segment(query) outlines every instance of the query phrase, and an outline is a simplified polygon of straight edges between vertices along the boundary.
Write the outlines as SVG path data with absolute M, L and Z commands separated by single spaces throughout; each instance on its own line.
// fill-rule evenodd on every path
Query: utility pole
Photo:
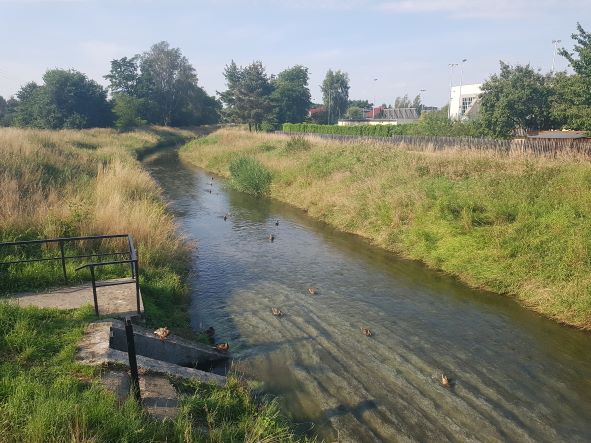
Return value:
M 448 108 L 448 119 L 451 119 L 451 106 L 452 98 L 453 78 L 453 69 L 459 65 L 456 63 L 451 63 L 448 65 L 450 69 L 450 98 Z
M 557 52 L 557 47 L 560 42 L 561 44 L 561 40 L 552 40 L 554 47 L 552 62 L 552 67 L 551 71 L 553 75 L 555 72 L 555 60 Z
M 460 77 L 459 98 L 459 103 L 458 116 L 458 120 L 461 120 L 462 114 L 462 94 L 461 94 L 463 79 L 463 64 L 468 60 L 466 59 L 462 59 L 462 61 L 460 65 Z

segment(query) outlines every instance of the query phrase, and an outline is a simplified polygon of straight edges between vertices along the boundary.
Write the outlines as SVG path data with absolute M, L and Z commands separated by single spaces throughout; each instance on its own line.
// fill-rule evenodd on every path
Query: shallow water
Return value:
M 185 234 L 199 243 L 194 262 L 192 320 L 194 328 L 215 326 L 218 341 L 230 341 L 237 368 L 263 383 L 265 391 L 278 395 L 285 412 L 297 423 L 300 431 L 342 441 L 591 441 L 591 335 L 558 325 L 518 306 L 509 298 L 470 289 L 456 280 L 372 246 L 356 237 L 339 232 L 310 218 L 302 211 L 268 199 L 256 199 L 229 189 L 221 179 L 181 162 L 173 150 L 147 160 L 147 166 L 163 188 Z M 442 387 L 438 380 L 444 372 L 457 382 L 452 389 Z M 271 316 L 271 307 L 278 307 L 286 314 L 281 319 Z M 368 339 L 359 328 L 368 326 L 375 334 Z M 311 285 L 319 288 L 319 294 L 311 297 L 306 291 Z M 268 241 L 269 233 L 275 236 L 275 242 Z

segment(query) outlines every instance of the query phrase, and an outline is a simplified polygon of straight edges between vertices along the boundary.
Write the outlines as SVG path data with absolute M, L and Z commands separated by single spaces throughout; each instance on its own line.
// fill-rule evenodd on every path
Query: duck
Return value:
M 275 226 L 279 226 L 279 220 L 276 220 L 275 222 Z
M 453 379 L 442 373 L 440 382 L 442 386 L 449 388 L 453 387 L 454 383 Z
M 227 351 L 230 349 L 230 345 L 226 342 L 227 343 L 219 343 L 214 345 L 214 348 L 218 351 L 226 352 Z
M 308 293 L 311 295 L 316 295 L 318 293 L 318 289 L 315 287 L 312 287 L 308 288 Z
M 169 329 L 166 327 L 167 326 L 156 329 L 153 334 L 160 338 L 161 342 L 162 340 L 163 342 L 170 333 Z
M 373 335 L 372 331 L 368 328 L 362 327 L 361 330 L 364 336 L 371 337 Z
M 215 329 L 211 326 L 205 330 L 204 333 L 206 335 L 211 338 L 215 335 Z
M 278 308 L 273 307 L 272 306 L 271 311 L 273 315 L 274 316 L 279 317 L 283 316 L 283 312 Z
M 275 238 L 273 234 L 270 234 L 268 237 L 269 241 L 273 242 Z

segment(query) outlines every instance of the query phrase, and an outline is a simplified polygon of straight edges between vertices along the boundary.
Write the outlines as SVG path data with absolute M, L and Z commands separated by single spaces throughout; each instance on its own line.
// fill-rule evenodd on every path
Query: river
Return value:
M 468 288 L 457 280 L 374 247 L 362 239 L 340 232 L 307 216 L 303 211 L 270 199 L 259 199 L 231 190 L 221 179 L 180 161 L 176 151 L 170 150 L 146 160 L 146 166 L 162 187 L 184 234 L 198 243 L 194 264 L 191 316 L 194 328 L 216 327 L 216 340 L 230 342 L 234 367 L 252 379 L 259 380 L 264 391 L 278 396 L 283 411 L 293 420 L 300 432 L 340 441 L 480 441 L 591 442 L 591 335 L 556 324 L 523 308 L 509 298 Z M 440 382 L 442 372 L 454 379 L 454 387 L 443 387 Z M 273 306 L 281 309 L 285 316 L 278 318 L 270 314 Z M 363 336 L 361 327 L 371 328 L 373 337 Z M 317 286 L 318 294 L 311 297 L 306 289 Z

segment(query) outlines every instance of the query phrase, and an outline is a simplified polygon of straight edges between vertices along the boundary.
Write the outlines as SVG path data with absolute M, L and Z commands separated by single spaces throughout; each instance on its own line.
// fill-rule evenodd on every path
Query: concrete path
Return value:
M 52 289 L 45 292 L 29 293 L 18 294 L 7 299 L 22 306 L 35 306 L 45 308 L 70 309 L 75 309 L 89 304 L 94 306 L 92 286 L 88 283 L 81 285 Z M 98 287 L 97 294 L 99 313 L 102 316 L 115 317 L 136 316 L 137 314 L 135 283 L 121 285 Z M 143 314 L 143 301 L 140 292 L 140 309 Z M 123 281 L 120 279 L 108 280 L 112 282 Z

